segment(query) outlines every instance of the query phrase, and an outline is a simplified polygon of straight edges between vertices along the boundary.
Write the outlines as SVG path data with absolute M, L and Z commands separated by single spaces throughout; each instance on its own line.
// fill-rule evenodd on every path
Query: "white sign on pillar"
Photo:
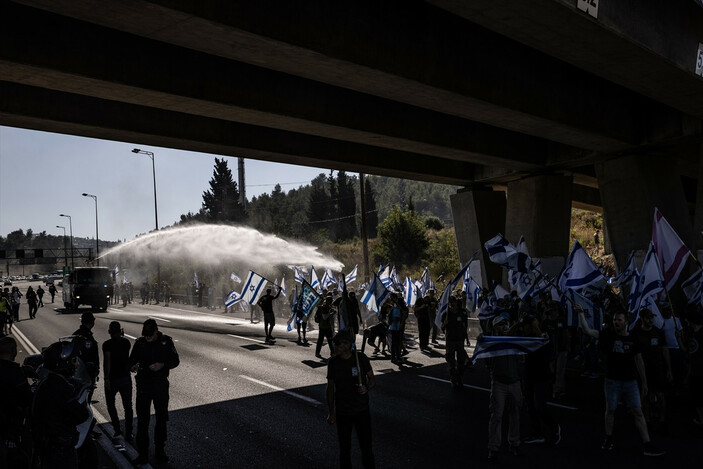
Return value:
M 597 19 L 598 13 L 598 0 L 577 0 L 577 8 L 580 10 L 585 12 L 591 16 Z
M 697 53 L 696 63 L 695 74 L 699 76 L 703 76 L 703 44 L 699 43 L 699 45 Z

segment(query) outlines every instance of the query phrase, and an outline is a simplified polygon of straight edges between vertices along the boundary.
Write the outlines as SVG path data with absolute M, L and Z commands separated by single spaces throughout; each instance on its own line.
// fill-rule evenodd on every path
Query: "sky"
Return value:
M 186 212 L 196 212 L 201 208 L 203 191 L 209 190 L 209 182 L 213 174 L 216 155 L 149 146 L 136 142 L 117 142 L 0 126 L 0 235 L 4 237 L 10 232 L 20 229 L 62 236 L 64 231 L 56 225 L 65 226 L 67 236 L 70 230 L 68 218 L 58 216 L 64 213 L 71 216 L 74 237 L 95 238 L 95 201 L 81 193 L 97 195 L 99 236 L 101 240 L 117 241 L 128 240 L 155 227 L 152 161 L 147 155 L 131 153 L 134 148 L 154 152 L 155 160 L 159 227 L 172 225 Z M 278 182 L 285 191 L 307 184 L 325 169 L 245 159 L 246 198 L 270 192 Z M 227 157 L 229 167 L 237 182 L 237 158 Z

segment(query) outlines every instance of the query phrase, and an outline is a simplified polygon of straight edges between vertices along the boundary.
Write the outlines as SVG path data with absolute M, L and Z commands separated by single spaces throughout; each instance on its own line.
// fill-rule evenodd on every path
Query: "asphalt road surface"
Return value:
M 253 324 L 242 314 L 228 314 L 180 305 L 111 305 L 106 312 L 96 313 L 95 337 L 100 345 L 109 338 L 107 331 L 109 322 L 117 319 L 132 342 L 140 335 L 143 321 L 154 317 L 163 333 L 174 338 L 182 364 L 171 372 L 167 452 L 172 460 L 164 466 L 152 459 L 153 467 L 194 468 L 338 468 L 338 448 L 336 428 L 326 423 L 325 384 L 326 363 L 313 357 L 317 331 L 309 332 L 310 347 L 296 345 L 297 333 L 285 331 L 285 320 L 278 319 L 274 334 L 278 339 L 274 346 L 263 343 L 263 323 Z M 616 451 L 601 452 L 603 404 L 601 380 L 571 376 L 567 384 L 570 398 L 549 407 L 563 428 L 563 442 L 558 446 L 523 446 L 524 457 L 511 456 L 505 447 L 496 464 L 486 462 L 489 378 L 482 364 L 466 374 L 464 389 L 451 388 L 441 345 L 430 353 L 423 353 L 412 344 L 405 366 L 391 365 L 389 356 L 375 355 L 367 348 L 378 384 L 370 393 L 374 449 L 378 468 L 491 467 L 495 466 L 592 468 L 602 464 L 660 468 L 662 464 L 698 468 L 703 460 L 701 440 L 703 432 L 693 427 L 683 399 L 675 401 L 669 436 L 653 435 L 653 442 L 668 451 L 660 460 L 644 459 L 631 419 L 623 410 L 617 417 L 615 437 Z M 34 320 L 27 320 L 27 305 L 22 304 L 21 322 L 14 324 L 20 332 L 20 363 L 31 349 L 24 339 L 38 349 L 77 329 L 82 311 L 65 311 L 56 304 L 46 303 Z M 95 395 L 97 412 L 107 417 L 101 380 Z M 523 411 L 522 437 L 529 436 L 529 419 Z M 355 440 L 352 449 L 356 467 L 361 467 L 360 454 Z M 112 458 L 128 458 L 133 450 L 111 453 Z M 107 439 L 111 433 L 110 425 L 101 425 Z M 330 354 L 325 346 L 323 356 Z

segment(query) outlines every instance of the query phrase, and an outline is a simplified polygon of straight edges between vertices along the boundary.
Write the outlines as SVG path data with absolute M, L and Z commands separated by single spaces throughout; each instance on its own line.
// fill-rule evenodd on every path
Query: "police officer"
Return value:
M 142 336 L 135 343 L 129 358 L 129 362 L 132 372 L 136 372 L 136 384 L 137 394 L 136 398 L 137 428 L 136 442 L 139 455 L 134 462 L 138 464 L 147 464 L 149 453 L 149 427 L 151 407 L 153 401 L 156 422 L 154 433 L 155 455 L 158 460 L 165 462 L 169 460 L 164 448 L 167 437 L 168 403 L 169 397 L 169 370 L 177 367 L 180 362 L 173 340 L 159 331 L 155 319 L 148 319 L 143 323 Z
M 82 344 L 80 344 L 78 352 L 86 367 L 94 384 L 99 374 L 100 366 L 99 351 L 98 344 L 93 335 L 92 330 L 95 324 L 95 316 L 90 312 L 86 312 L 81 315 L 81 325 L 72 335 L 82 337 Z

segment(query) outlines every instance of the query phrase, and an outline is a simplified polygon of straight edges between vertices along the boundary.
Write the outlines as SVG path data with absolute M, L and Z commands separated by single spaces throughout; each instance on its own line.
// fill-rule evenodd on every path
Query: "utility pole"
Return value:
M 247 202 L 245 190 L 245 176 L 244 157 L 238 157 L 238 171 L 239 197 L 239 202 L 242 208 L 246 210 L 246 202 Z
M 368 249 L 368 244 L 366 220 L 366 211 L 365 188 L 364 173 L 359 173 L 361 208 L 361 228 L 362 244 L 364 267 L 364 282 L 368 283 L 370 279 Z

